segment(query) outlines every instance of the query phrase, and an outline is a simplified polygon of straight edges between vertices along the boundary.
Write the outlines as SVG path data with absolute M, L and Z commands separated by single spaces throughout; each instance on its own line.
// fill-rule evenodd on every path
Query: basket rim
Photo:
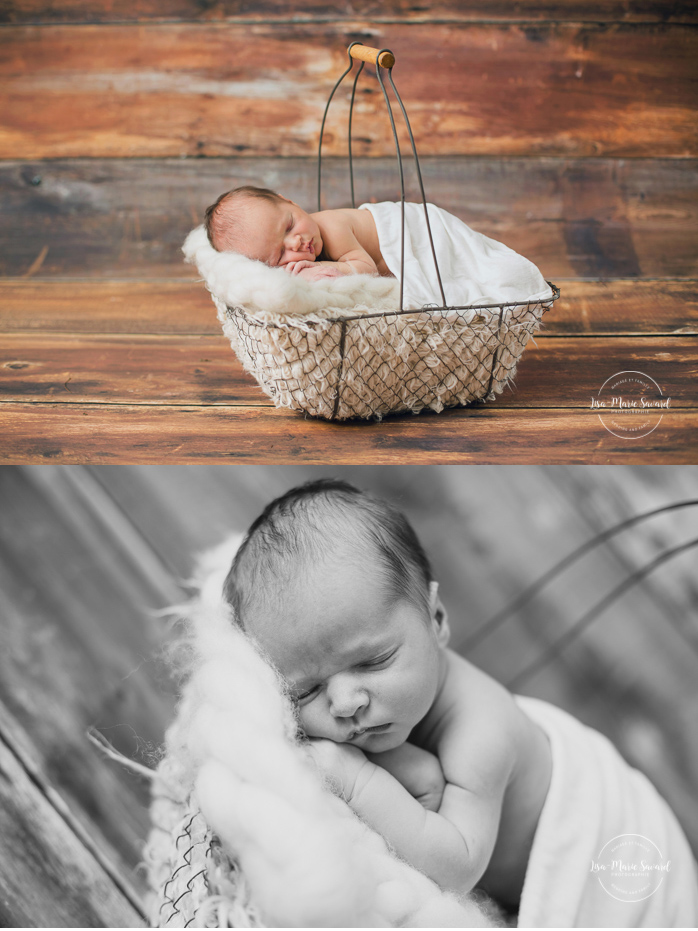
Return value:
M 560 288 L 550 281 L 546 281 L 553 291 L 551 298 L 544 298 L 482 304 L 440 306 L 436 304 L 427 304 L 419 308 L 403 310 L 386 311 L 364 314 L 356 314 L 338 317 L 328 317 L 312 323 L 320 323 L 329 325 L 378 318 L 393 317 L 405 315 L 430 314 L 446 313 L 452 311 L 485 310 L 496 310 L 501 312 L 506 309 L 541 304 L 551 304 L 560 298 Z M 239 314 L 258 325 L 265 326 L 294 326 L 297 320 L 291 319 L 296 315 L 289 315 L 287 319 L 282 322 L 260 320 L 253 314 L 239 307 L 231 306 L 226 304 L 227 310 Z M 308 320 L 307 317 L 298 315 L 297 321 Z

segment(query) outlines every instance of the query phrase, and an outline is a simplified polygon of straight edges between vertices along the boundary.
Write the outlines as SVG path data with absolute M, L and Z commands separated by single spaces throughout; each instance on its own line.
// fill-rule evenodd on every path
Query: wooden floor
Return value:
M 2 462 L 71 463 L 245 462 L 462 463 L 480 462 L 601 463 L 693 463 L 698 455 L 698 291 L 695 280 L 607 280 L 556 279 L 563 296 L 544 319 L 544 329 L 525 353 L 513 386 L 492 402 L 444 412 L 388 418 L 383 422 L 326 423 L 275 407 L 242 368 L 221 333 L 210 298 L 200 282 L 185 280 L 50 280 L 0 279 L 1 325 L 5 331 L 0 352 L 0 425 Z M 642 440 L 612 436 L 590 408 L 591 398 L 611 375 L 628 369 L 648 374 L 672 400 L 658 428 Z

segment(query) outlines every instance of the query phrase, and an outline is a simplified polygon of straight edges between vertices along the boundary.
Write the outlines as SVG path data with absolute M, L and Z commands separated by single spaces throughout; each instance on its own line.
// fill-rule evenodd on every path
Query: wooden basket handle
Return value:
M 349 51 L 350 56 L 354 59 L 374 64 L 377 62 L 379 66 L 388 69 L 392 68 L 395 63 L 395 58 L 392 52 L 385 50 L 380 53 L 378 49 L 365 46 L 359 43 L 355 43 L 350 46 Z

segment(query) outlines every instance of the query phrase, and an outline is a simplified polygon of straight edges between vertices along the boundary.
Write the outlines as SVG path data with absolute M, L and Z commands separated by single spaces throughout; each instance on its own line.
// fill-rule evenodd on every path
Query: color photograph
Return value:
M 9 0 L 0 9 L 0 286 L 2 461 L 8 464 L 220 463 L 467 464 L 689 464 L 697 462 L 697 225 L 696 4 L 652 0 L 539 3 L 447 0 L 419 6 L 401 0 L 318 3 L 164 0 Z

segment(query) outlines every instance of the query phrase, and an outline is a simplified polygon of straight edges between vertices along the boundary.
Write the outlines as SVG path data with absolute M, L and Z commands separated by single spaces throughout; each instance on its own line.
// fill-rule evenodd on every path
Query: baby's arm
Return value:
M 387 840 L 401 857 L 436 881 L 444 889 L 462 894 L 471 890 L 481 878 L 489 862 L 497 836 L 504 794 L 511 771 L 511 751 L 505 740 L 494 739 L 483 745 L 478 741 L 472 746 L 473 764 L 469 769 L 469 785 L 446 783 L 439 812 L 425 809 L 393 775 L 367 758 L 357 748 L 325 741 L 311 741 L 325 746 L 319 749 L 319 766 L 329 773 L 335 788 L 362 819 Z
M 446 784 L 438 813 L 425 809 L 385 770 L 377 767 L 372 771 L 365 767 L 358 775 L 350 802 L 352 809 L 375 830 L 382 834 L 403 858 L 435 880 L 444 889 L 462 894 L 471 890 L 481 878 L 487 867 L 495 845 L 508 773 L 493 771 L 487 785 L 481 784 L 471 789 L 451 783 Z
M 286 270 L 293 274 L 299 274 L 303 277 L 311 278 L 324 276 L 320 270 L 336 275 L 367 274 L 378 275 L 378 269 L 374 261 L 359 240 L 346 211 L 338 210 L 328 210 L 314 215 L 321 232 L 324 253 L 330 257 L 332 261 L 288 263 Z M 314 274 L 312 268 L 317 269 Z
M 375 754 L 367 754 L 369 760 L 389 772 L 424 808 L 434 811 L 438 811 L 442 801 L 446 783 L 441 766 L 435 755 L 413 744 L 407 742 L 394 749 Z

